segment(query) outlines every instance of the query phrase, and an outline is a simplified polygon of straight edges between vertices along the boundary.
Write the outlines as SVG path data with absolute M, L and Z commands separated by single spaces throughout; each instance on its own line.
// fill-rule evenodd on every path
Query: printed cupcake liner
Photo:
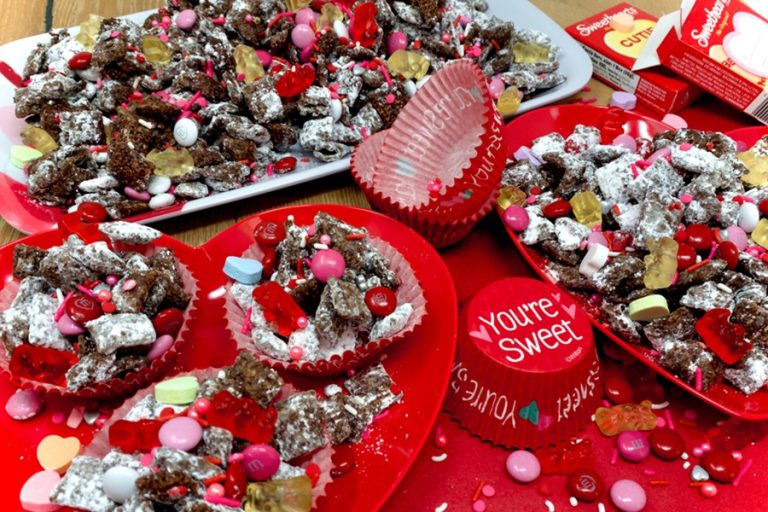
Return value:
M 87 386 L 75 391 L 68 391 L 65 386 L 44 382 L 12 374 L 10 367 L 11 357 L 4 345 L 0 346 L 0 378 L 6 379 L 11 385 L 23 389 L 32 389 L 42 393 L 47 393 L 89 400 L 107 400 L 123 398 L 131 395 L 138 390 L 159 379 L 171 369 L 190 335 L 189 327 L 199 303 L 199 279 L 188 266 L 179 259 L 177 251 L 178 244 L 171 244 L 175 255 L 177 270 L 186 291 L 191 294 L 192 299 L 184 312 L 184 321 L 174 342 L 164 354 L 147 365 L 120 378 L 116 377 Z M 7 309 L 18 291 L 19 282 L 15 279 L 5 285 L 0 292 L 0 311 Z M 162 244 L 163 237 L 142 252 L 149 257 L 160 247 L 167 247 Z
M 91 442 L 84 449 L 83 455 L 102 458 L 112 450 L 109 440 L 109 429 L 115 422 L 124 418 L 131 409 L 140 401 L 150 395 L 154 394 L 154 384 L 141 390 L 113 411 L 111 415 L 100 430 L 95 434 Z M 326 494 L 326 486 L 332 482 L 331 470 L 335 467 L 331 459 L 335 451 L 332 445 L 328 444 L 311 455 L 301 466 L 305 467 L 311 463 L 317 464 L 320 470 L 318 479 L 312 490 L 313 508 L 317 505 L 317 500 Z M 201 381 L 208 378 L 214 378 L 226 368 L 208 368 L 200 370 L 196 370 L 176 375 L 173 377 L 192 376 Z M 290 384 L 284 384 L 277 397 L 290 395 L 299 391 Z
M 245 313 L 228 290 L 225 301 L 225 316 L 228 329 L 234 337 L 238 350 L 247 350 L 270 367 L 277 369 L 285 369 L 305 375 L 317 377 L 333 377 L 358 368 L 375 359 L 388 347 L 406 338 L 421 324 L 426 312 L 426 298 L 413 270 L 405 257 L 386 241 L 369 236 L 369 243 L 379 251 L 390 263 L 390 267 L 400 279 L 402 283 L 395 293 L 399 304 L 410 303 L 413 307 L 413 311 L 404 328 L 391 337 L 370 341 L 352 350 L 348 350 L 325 359 L 299 362 L 279 360 L 261 352 L 255 345 L 249 333 L 243 334 L 241 330 L 246 318 Z M 240 256 L 248 258 L 260 259 L 264 254 L 256 242 Z
M 438 219 L 458 220 L 481 207 L 497 185 L 501 171 L 497 163 L 504 153 L 501 132 L 502 124 L 481 72 L 474 63 L 466 61 L 457 61 L 445 66 L 420 89 L 396 119 L 383 144 L 370 181 L 374 189 L 390 197 L 402 208 L 420 211 L 434 220 Z

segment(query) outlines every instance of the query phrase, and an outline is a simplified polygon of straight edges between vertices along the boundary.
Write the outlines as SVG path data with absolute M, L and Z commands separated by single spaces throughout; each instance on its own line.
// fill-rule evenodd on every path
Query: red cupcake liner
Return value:
M 171 247 L 176 255 L 176 264 L 178 273 L 182 280 L 184 288 L 192 296 L 192 300 L 184 312 L 184 321 L 174 342 L 164 354 L 147 365 L 120 378 L 113 378 L 84 387 L 76 391 L 68 391 L 65 386 L 44 382 L 13 374 L 10 369 L 11 356 L 6 350 L 4 345 L 0 346 L 0 376 L 12 385 L 21 389 L 32 389 L 38 392 L 88 400 L 107 400 L 127 397 L 151 383 L 155 382 L 172 369 L 179 353 L 183 348 L 190 335 L 189 327 L 196 310 L 199 299 L 198 276 L 184 263 L 178 258 L 178 243 L 173 243 Z M 6 310 L 15 296 L 19 282 L 15 280 L 6 284 L 0 291 L 0 310 Z M 162 240 L 173 241 L 165 236 L 155 242 L 155 246 L 149 246 L 142 252 L 146 255 L 151 255 L 156 248 L 163 247 Z
M 426 298 L 412 268 L 405 257 L 386 241 L 369 236 L 368 241 L 374 247 L 390 262 L 390 267 L 400 279 L 401 284 L 395 292 L 399 304 L 410 303 L 413 307 L 413 311 L 405 327 L 392 337 L 369 341 L 353 350 L 348 350 L 325 359 L 299 362 L 278 360 L 262 352 L 254 345 L 250 333 L 242 334 L 241 329 L 246 319 L 245 313 L 234 299 L 231 293 L 226 293 L 225 306 L 225 315 L 227 327 L 234 337 L 238 350 L 247 350 L 264 363 L 275 369 L 283 369 L 314 377 L 333 377 L 358 368 L 372 361 L 390 346 L 405 339 L 421 324 L 426 313 Z M 259 259 L 263 257 L 263 252 L 255 242 L 250 248 L 243 253 L 242 257 Z
M 444 404 L 446 409 L 463 428 L 484 440 L 509 448 L 536 448 L 559 443 L 576 434 L 591 421 L 591 417 L 601 403 L 602 389 L 599 364 L 589 323 L 570 297 L 542 282 L 530 279 L 510 278 L 491 284 L 471 299 L 461 313 L 456 364 Z M 519 347 L 514 339 L 532 339 L 530 333 L 519 327 L 523 332 L 513 331 L 495 335 L 491 329 L 477 328 L 481 323 L 471 319 L 480 311 L 501 313 L 516 310 L 516 306 L 546 299 L 554 305 L 557 321 L 544 319 L 529 330 L 534 332 L 565 320 L 581 338 L 559 346 L 557 356 L 543 348 L 541 353 L 524 356 L 525 368 L 521 363 L 507 364 L 493 352 L 518 355 L 509 346 Z M 524 296 L 516 304 L 498 297 L 515 297 Z M 554 359 L 557 369 L 549 366 Z
M 136 404 L 147 396 L 154 394 L 154 385 L 141 390 L 129 399 L 123 402 L 121 406 L 113 411 L 109 418 L 95 435 L 90 443 L 84 448 L 83 455 L 99 458 L 103 458 L 113 449 L 109 441 L 109 429 L 117 421 L 123 419 Z M 311 454 L 308 460 L 303 462 L 302 468 L 312 463 L 316 464 L 320 470 L 318 479 L 312 489 L 313 509 L 317 504 L 318 499 L 326 495 L 326 488 L 333 480 L 331 472 L 334 466 L 331 458 L 335 452 L 334 448 L 330 444 Z M 190 376 L 197 378 L 199 382 L 208 378 L 216 378 L 218 374 L 227 368 L 206 368 L 208 369 L 195 370 L 176 375 L 173 377 Z M 284 384 L 277 397 L 294 394 L 299 391 L 290 384 Z
M 505 152 L 501 135 L 502 123 L 488 90 L 482 73 L 476 65 L 468 61 L 456 61 L 445 66 L 428 81 L 409 102 L 396 119 L 384 142 L 370 180 L 374 189 L 388 195 L 401 209 L 412 209 L 420 212 L 431 220 L 455 221 L 469 215 L 484 205 L 501 177 L 501 168 L 496 161 L 504 158 Z M 437 184 L 440 191 L 436 197 L 430 187 Z

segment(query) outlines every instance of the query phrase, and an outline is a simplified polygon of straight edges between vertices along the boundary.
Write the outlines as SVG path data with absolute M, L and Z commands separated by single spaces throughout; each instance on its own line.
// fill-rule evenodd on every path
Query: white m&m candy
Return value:
M 755 230 L 760 219 L 759 209 L 756 204 L 749 202 L 744 202 L 740 207 L 738 219 L 738 224 L 745 232 L 750 233 Z
M 186 147 L 192 146 L 197 141 L 199 130 L 197 123 L 190 118 L 183 118 L 175 123 L 173 134 L 176 141 L 179 145 Z
M 585 276 L 590 278 L 601 268 L 606 264 L 609 254 L 609 248 L 600 244 L 593 244 L 589 249 L 583 259 L 579 267 L 579 272 Z

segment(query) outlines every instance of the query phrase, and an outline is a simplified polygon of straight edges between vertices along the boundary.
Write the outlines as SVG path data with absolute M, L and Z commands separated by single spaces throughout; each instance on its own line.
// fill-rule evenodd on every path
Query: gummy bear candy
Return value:
M 142 51 L 147 61 L 154 65 L 163 66 L 167 65 L 171 61 L 173 54 L 171 50 L 159 37 L 152 35 L 147 35 L 143 38 L 142 45 Z
M 236 64 L 236 73 L 245 77 L 245 83 L 249 83 L 264 76 L 265 72 L 262 64 L 258 57 L 255 49 L 247 45 L 240 44 L 235 48 L 234 57 Z
M 768 185 L 768 154 L 765 153 L 768 142 L 766 139 L 762 139 L 751 149 L 747 151 L 739 153 L 737 156 L 750 172 L 741 175 L 741 180 L 749 185 L 756 187 L 764 187 Z
M 254 299 L 262 308 L 265 319 L 276 328 L 279 334 L 287 338 L 293 331 L 306 325 L 307 315 L 296 302 L 294 298 L 289 293 L 285 291 L 281 285 L 273 281 L 269 281 L 253 289 L 252 295 Z
M 263 409 L 254 399 L 247 397 L 237 398 L 227 391 L 222 389 L 211 400 L 212 407 L 206 415 L 206 420 L 212 425 L 228 430 L 237 438 L 244 439 L 254 444 L 265 444 L 271 442 L 274 435 L 275 426 L 277 419 L 277 410 L 272 406 Z
M 550 51 L 548 47 L 532 43 L 516 42 L 512 47 L 512 51 L 515 63 L 520 64 L 532 64 L 550 61 L 549 57 Z
M 417 53 L 405 50 L 397 50 L 391 55 L 387 61 L 387 67 L 390 73 L 394 75 L 401 75 L 407 79 L 419 80 L 425 76 L 430 66 L 429 60 Z
M 57 149 L 58 145 L 48 132 L 40 128 L 35 127 L 31 125 L 26 125 L 21 131 L 20 135 L 24 144 L 32 147 L 45 154 L 46 154 Z
M 159 176 L 178 177 L 190 172 L 195 169 L 194 159 L 186 148 L 177 149 L 169 148 L 162 151 L 155 149 L 146 155 L 146 159 L 155 165 L 154 174 Z
M 757 226 L 751 234 L 751 239 L 757 244 L 764 248 L 768 249 L 768 219 L 763 218 L 759 221 Z
M 731 365 L 736 363 L 751 349 L 751 345 L 745 341 L 744 336 L 745 330 L 743 325 L 729 323 L 730 310 L 722 308 L 715 308 L 706 312 L 695 324 L 695 329 L 706 345 L 726 364 Z
M 667 288 L 672 285 L 675 274 L 677 271 L 677 260 L 678 244 L 674 239 L 667 237 L 662 237 L 660 241 L 653 240 L 649 240 L 647 244 L 650 253 L 644 257 L 645 266 L 646 270 L 643 278 L 646 288 L 653 290 Z
M 321 13 L 317 21 L 316 25 L 319 30 L 327 26 L 332 27 L 335 21 L 344 21 L 344 16 L 341 10 L 329 1 L 322 6 Z
M 571 473 L 578 468 L 589 468 L 594 467 L 595 461 L 595 456 L 589 438 L 572 438 L 567 441 L 556 446 L 551 446 L 538 449 L 534 452 L 540 463 L 542 473 L 547 475 L 554 474 L 566 475 Z
M 574 215 L 579 223 L 591 228 L 602 224 L 602 207 L 600 202 L 595 193 L 591 191 L 584 191 L 576 194 L 569 201 L 572 207 Z
M 229 464 L 226 470 L 226 479 L 224 484 L 226 493 L 226 495 L 236 500 L 242 500 L 245 496 L 248 483 L 245 470 L 242 464 L 237 462 Z
M 349 30 L 352 40 L 360 44 L 361 47 L 370 48 L 375 44 L 379 28 L 376 22 L 377 6 L 372 2 L 366 2 L 358 5 L 354 11 L 354 15 L 351 20 Z
M 100 16 L 95 14 L 91 14 L 88 19 L 80 24 L 80 31 L 74 38 L 89 51 L 92 50 L 100 33 L 101 25 L 103 18 Z
M 260 512 L 264 511 L 277 512 L 309 512 L 312 507 L 312 481 L 306 476 L 300 476 L 289 479 L 283 479 L 264 482 L 252 483 L 248 485 L 244 508 L 246 512 Z
M 126 454 L 139 453 L 145 453 L 160 445 L 158 434 L 165 420 L 149 419 L 142 419 L 137 421 L 118 420 L 109 427 L 108 437 L 110 445 L 119 449 Z
M 503 187 L 500 191 L 497 201 L 497 205 L 501 208 L 502 211 L 513 205 L 524 206 L 527 195 L 521 189 L 514 187 Z
M 275 89 L 281 97 L 289 98 L 300 94 L 312 85 L 315 79 L 315 70 L 310 66 L 295 66 L 295 68 L 287 71 L 281 75 L 276 84 Z
M 50 348 L 26 344 L 22 344 L 13 349 L 9 369 L 14 376 L 65 386 L 66 382 L 66 374 L 70 367 L 77 363 L 78 359 L 74 353 L 60 351 Z
M 651 430 L 655 428 L 657 423 L 657 418 L 651 408 L 651 402 L 646 400 L 638 404 L 623 404 L 614 406 L 609 408 L 603 407 L 599 407 L 595 413 L 595 421 L 597 426 L 604 435 L 609 436 L 615 436 L 624 431 L 639 430 Z
M 516 86 L 508 86 L 501 94 L 497 100 L 497 108 L 500 114 L 506 117 L 515 114 L 519 108 L 522 100 L 522 95 Z

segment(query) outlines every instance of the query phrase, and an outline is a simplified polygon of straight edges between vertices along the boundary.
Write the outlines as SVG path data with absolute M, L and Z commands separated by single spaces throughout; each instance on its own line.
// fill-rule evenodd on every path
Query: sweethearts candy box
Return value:
M 636 65 L 636 69 L 659 63 L 764 123 L 768 125 L 768 93 L 765 89 L 768 70 L 768 3 L 763 0 L 684 0 L 680 10 L 661 18 L 653 34 L 654 44 L 648 44 Z
M 615 88 L 634 93 L 644 106 L 660 114 L 677 111 L 700 97 L 703 91 L 687 81 L 660 67 L 636 72 L 632 71 L 635 62 L 654 31 L 657 20 L 654 16 L 627 3 L 621 3 L 566 28 L 567 32 L 583 46 L 592 60 L 595 77 Z M 615 18 L 621 23 L 612 22 Z

